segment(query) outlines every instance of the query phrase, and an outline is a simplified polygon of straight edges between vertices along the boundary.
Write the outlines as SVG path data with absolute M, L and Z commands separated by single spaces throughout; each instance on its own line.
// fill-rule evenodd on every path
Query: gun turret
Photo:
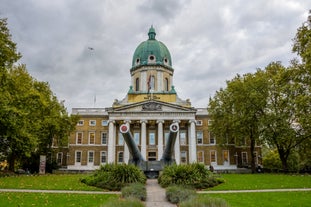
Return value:
M 164 163 L 165 165 L 169 165 L 170 164 L 175 163 L 175 159 L 173 158 L 173 154 L 175 142 L 176 140 L 177 134 L 179 130 L 179 125 L 176 123 L 174 123 L 170 125 L 170 131 L 169 136 L 167 140 L 165 150 L 160 161 Z
M 120 126 L 120 131 L 122 134 L 127 145 L 129 149 L 129 151 L 132 157 L 133 158 L 129 160 L 129 163 L 135 164 L 137 166 L 141 165 L 144 160 L 133 138 L 131 132 L 130 134 L 129 127 L 125 124 L 124 124 Z

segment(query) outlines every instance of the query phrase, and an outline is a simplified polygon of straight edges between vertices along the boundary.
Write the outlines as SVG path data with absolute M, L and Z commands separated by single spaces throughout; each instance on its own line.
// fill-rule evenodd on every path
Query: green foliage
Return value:
M 163 187 L 166 187 L 170 185 L 178 185 L 189 186 L 198 189 L 204 189 L 210 187 L 212 187 L 219 184 L 218 180 L 214 176 L 211 172 L 208 171 L 206 167 L 202 164 L 196 163 L 192 163 L 194 164 L 182 165 L 176 165 L 166 166 L 161 174 L 158 179 L 159 184 Z
M 196 195 L 196 191 L 195 190 L 184 186 L 178 185 L 173 185 L 166 188 L 166 199 L 170 202 L 175 204 L 179 203 L 183 201 L 185 201 L 195 196 Z
M 145 206 L 140 200 L 136 199 L 126 199 L 124 200 L 114 200 L 110 201 L 101 207 L 143 207 Z
M 265 154 L 263 158 L 263 164 L 264 168 L 271 169 L 280 169 L 282 168 L 282 164 L 278 154 L 277 150 L 271 150 Z
M 229 206 L 225 200 L 220 198 L 216 198 L 210 197 L 204 196 L 206 197 L 195 197 L 191 199 L 184 201 L 179 204 L 180 207 L 229 207 Z
M 101 166 L 101 168 L 100 169 L 95 171 L 94 174 L 88 177 L 82 179 L 81 182 L 82 182 L 88 185 L 93 186 L 104 189 L 111 190 L 122 190 L 120 189 L 130 183 L 140 183 L 144 184 L 146 182 L 146 178 L 144 174 L 140 169 L 133 165 L 119 164 L 108 164 Z
M 126 186 L 121 189 L 123 199 L 124 198 L 135 198 L 145 202 L 147 195 L 146 189 L 144 184 L 140 183 L 133 183 Z

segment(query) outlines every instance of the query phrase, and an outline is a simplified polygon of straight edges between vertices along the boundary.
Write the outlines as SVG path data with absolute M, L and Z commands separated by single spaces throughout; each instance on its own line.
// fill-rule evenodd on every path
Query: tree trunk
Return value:
M 15 170 L 15 158 L 16 160 L 15 155 L 14 153 L 10 153 L 12 154 L 8 157 L 9 171 L 14 172 Z
M 252 173 L 255 173 L 256 171 L 255 156 L 254 152 L 255 148 L 255 141 L 253 137 L 251 137 L 250 141 L 251 141 L 250 145 L 251 157 L 251 167 Z
M 288 153 L 285 153 L 283 149 L 278 149 L 280 159 L 282 163 L 282 167 L 284 172 L 288 172 L 288 167 L 287 163 Z

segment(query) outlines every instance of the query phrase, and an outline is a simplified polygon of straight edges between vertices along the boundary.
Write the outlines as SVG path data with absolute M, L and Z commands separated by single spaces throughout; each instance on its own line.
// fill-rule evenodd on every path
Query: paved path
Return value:
M 147 182 L 146 186 L 147 194 L 147 199 L 145 203 L 146 205 L 146 207 L 176 207 L 176 205 L 172 204 L 166 200 L 165 193 L 165 189 L 159 186 L 157 179 L 148 179 Z

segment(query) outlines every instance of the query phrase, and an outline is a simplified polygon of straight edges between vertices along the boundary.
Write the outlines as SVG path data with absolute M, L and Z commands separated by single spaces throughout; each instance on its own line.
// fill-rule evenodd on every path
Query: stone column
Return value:
M 124 139 L 124 163 L 128 163 L 129 159 L 130 158 L 129 149 Z M 124 122 L 128 127 L 130 130 L 130 126 L 131 120 L 124 120 Z
M 109 122 L 109 130 L 108 134 L 109 132 L 108 139 L 108 163 L 114 163 L 115 161 L 115 122 L 116 121 L 112 120 L 107 121 Z
M 162 157 L 163 153 L 163 126 L 164 120 L 157 120 L 158 128 L 158 160 Z
M 189 120 L 189 125 L 188 129 L 189 133 L 188 132 L 189 152 L 189 163 L 193 163 L 197 161 L 197 157 L 196 142 L 196 132 L 195 125 L 196 121 L 194 120 Z
M 147 148 L 146 144 L 147 134 L 146 125 L 148 121 L 146 120 L 142 120 L 140 121 L 141 125 L 141 153 L 142 157 L 146 160 L 146 155 L 147 149 L 145 148 Z
M 178 131 L 176 139 L 174 148 L 174 152 L 176 163 L 176 164 L 180 164 L 180 158 L 181 160 L 180 153 L 180 138 L 179 131 Z M 173 120 L 173 123 L 178 123 L 179 125 L 180 121 L 181 120 Z

